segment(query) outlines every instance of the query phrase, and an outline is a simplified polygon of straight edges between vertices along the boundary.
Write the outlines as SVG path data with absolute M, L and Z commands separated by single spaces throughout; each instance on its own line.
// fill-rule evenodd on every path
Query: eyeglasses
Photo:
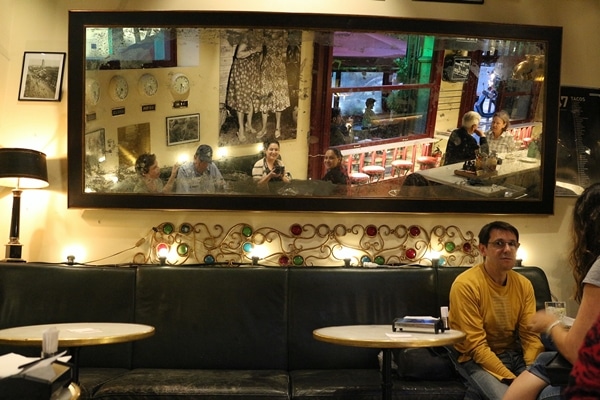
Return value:
M 504 249 L 507 244 L 511 249 L 517 250 L 520 246 L 520 243 L 515 241 L 509 241 L 507 242 L 503 240 L 498 240 L 489 242 L 488 241 L 488 245 L 492 245 L 494 247 L 498 249 Z

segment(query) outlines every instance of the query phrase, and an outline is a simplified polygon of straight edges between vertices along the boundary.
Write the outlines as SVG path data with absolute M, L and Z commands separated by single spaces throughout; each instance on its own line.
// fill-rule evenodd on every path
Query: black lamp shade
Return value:
M 48 175 L 47 170 L 46 155 L 41 152 L 29 149 L 17 148 L 0 148 L 0 186 L 15 188 L 28 189 L 44 188 L 48 186 Z

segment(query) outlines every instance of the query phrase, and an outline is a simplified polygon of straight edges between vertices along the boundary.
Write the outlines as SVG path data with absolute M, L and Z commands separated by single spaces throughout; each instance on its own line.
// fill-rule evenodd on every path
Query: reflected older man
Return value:
M 222 174 L 212 161 L 212 157 L 213 153 L 212 148 L 208 145 L 203 144 L 198 147 L 195 153 L 193 161 L 187 162 L 180 167 L 177 176 L 176 193 L 213 193 L 222 191 L 224 184 L 224 180 Z

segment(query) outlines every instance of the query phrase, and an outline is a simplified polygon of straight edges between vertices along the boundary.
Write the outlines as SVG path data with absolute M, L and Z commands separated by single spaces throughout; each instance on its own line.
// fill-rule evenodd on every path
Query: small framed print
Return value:
M 200 139 L 199 122 L 200 116 L 199 114 L 190 114 L 186 115 L 176 116 L 166 118 L 167 146 L 199 141 Z
M 19 91 L 18 100 L 23 101 L 60 101 L 62 93 L 62 85 L 63 75 L 66 53 L 46 52 L 25 52 L 24 54 L 20 86 Z
M 439 2 L 457 3 L 468 4 L 483 4 L 484 2 L 484 0 L 412 0 L 415 1 L 420 1 Z

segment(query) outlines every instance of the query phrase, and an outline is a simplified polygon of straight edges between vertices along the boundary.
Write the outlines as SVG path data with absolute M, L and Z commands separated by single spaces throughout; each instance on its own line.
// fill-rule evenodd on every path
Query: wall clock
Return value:
M 138 83 L 138 89 L 140 93 L 149 97 L 153 96 L 157 93 L 158 89 L 158 81 L 155 76 L 149 73 L 145 73 L 139 78 Z
M 88 78 L 86 81 L 86 97 L 85 101 L 87 106 L 92 106 L 96 105 L 99 101 L 100 97 L 100 84 L 96 79 Z
M 119 75 L 114 75 L 111 79 L 109 83 L 109 91 L 111 98 L 115 101 L 122 101 L 126 99 L 128 95 L 129 90 L 127 80 L 123 76 Z
M 189 79 L 186 75 L 181 73 L 177 73 L 172 76 L 170 88 L 171 92 L 176 99 L 181 99 L 186 97 L 189 93 L 190 87 L 190 83 Z

